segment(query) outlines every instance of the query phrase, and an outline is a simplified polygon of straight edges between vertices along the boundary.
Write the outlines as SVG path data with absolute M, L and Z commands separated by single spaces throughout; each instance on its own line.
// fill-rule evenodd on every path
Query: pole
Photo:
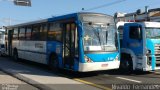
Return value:
M 148 9 L 149 6 L 145 6 L 145 11 L 146 17 L 146 21 L 150 21 Z

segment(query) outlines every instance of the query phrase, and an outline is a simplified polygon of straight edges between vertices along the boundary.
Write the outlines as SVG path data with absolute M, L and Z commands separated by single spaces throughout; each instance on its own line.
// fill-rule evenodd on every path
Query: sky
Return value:
M 32 6 L 30 7 L 18 6 L 14 5 L 12 1 L 10 0 L 0 0 L 0 26 L 5 26 L 7 25 L 20 23 L 37 20 L 53 17 L 51 16 L 58 16 L 82 11 L 82 8 L 84 8 L 84 11 L 89 12 L 94 12 L 103 13 L 111 15 L 113 15 L 117 12 L 121 12 L 128 13 L 134 12 L 138 9 L 142 9 L 142 12 L 145 8 L 145 6 L 149 6 L 149 9 L 158 8 L 160 8 L 160 0 L 31 0 L 32 4 Z

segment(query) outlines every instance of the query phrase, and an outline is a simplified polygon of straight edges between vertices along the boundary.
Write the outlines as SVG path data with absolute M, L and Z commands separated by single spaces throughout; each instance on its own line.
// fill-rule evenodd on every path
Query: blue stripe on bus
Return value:
M 115 60 L 115 58 L 118 57 L 116 56 L 120 54 L 117 52 L 109 52 L 111 53 L 106 53 L 100 54 L 102 53 L 97 54 L 99 53 L 95 54 L 86 54 L 86 56 L 90 58 L 93 62 L 106 62 Z

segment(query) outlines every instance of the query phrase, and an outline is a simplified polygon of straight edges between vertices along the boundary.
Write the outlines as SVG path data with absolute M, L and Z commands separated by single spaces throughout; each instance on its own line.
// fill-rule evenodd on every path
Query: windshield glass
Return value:
M 146 28 L 146 36 L 147 38 L 156 39 L 160 39 L 160 28 Z
M 84 36 L 84 51 L 114 51 L 116 50 L 115 39 L 115 25 L 113 24 L 114 25 L 100 24 L 93 24 L 85 23 L 83 24 Z

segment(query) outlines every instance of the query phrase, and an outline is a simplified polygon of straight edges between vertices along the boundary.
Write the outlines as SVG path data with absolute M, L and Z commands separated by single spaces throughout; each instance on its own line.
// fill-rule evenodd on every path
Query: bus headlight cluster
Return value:
M 85 62 L 89 63 L 93 62 L 89 57 L 85 56 L 84 57 Z
M 119 61 L 119 57 L 117 56 L 115 59 L 115 61 Z

